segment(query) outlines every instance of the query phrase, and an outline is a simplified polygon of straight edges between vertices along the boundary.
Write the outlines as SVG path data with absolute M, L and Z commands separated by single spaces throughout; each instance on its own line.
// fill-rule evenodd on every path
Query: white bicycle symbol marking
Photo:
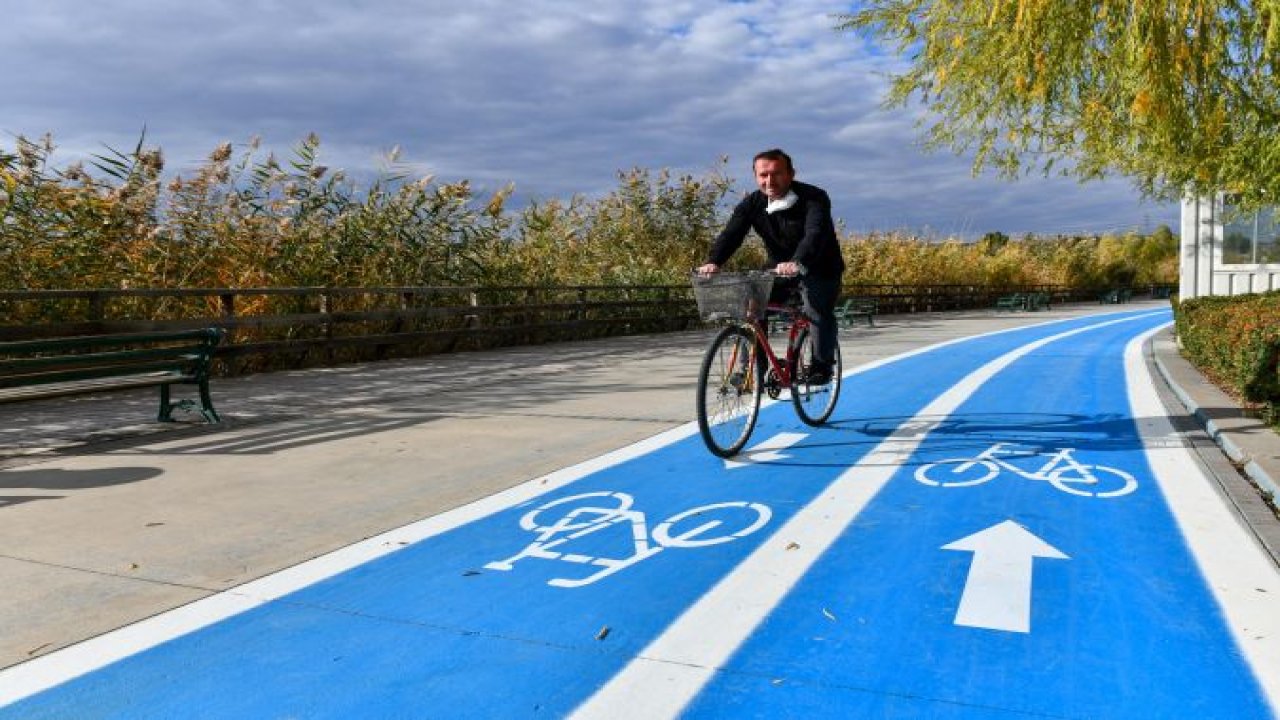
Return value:
M 1016 450 L 1014 445 L 1007 443 L 997 443 L 975 457 L 946 459 L 923 465 L 915 470 L 915 479 L 924 484 L 937 487 L 968 487 L 984 483 L 996 477 L 1003 469 L 1030 480 L 1047 481 L 1060 491 L 1086 497 L 1113 498 L 1129 494 L 1137 488 L 1138 483 L 1132 475 L 1120 469 L 1104 466 L 1079 463 L 1073 456 L 1074 448 L 1065 448 L 1053 453 L 1039 453 Z M 1048 457 L 1047 461 L 1037 470 L 1029 472 L 1011 464 L 1006 457 Z
M 622 492 L 599 491 L 569 496 L 548 502 L 529 511 L 519 521 L 521 528 L 538 534 L 535 540 L 514 556 L 485 565 L 486 569 L 510 571 L 518 560 L 536 558 L 600 567 L 598 571 L 579 579 L 556 578 L 547 582 L 553 586 L 570 588 L 588 585 L 653 556 L 667 548 L 698 548 L 730 542 L 754 533 L 768 523 L 772 514 L 769 506 L 743 501 L 723 502 L 696 507 L 676 514 L 657 524 L 650 533 L 644 512 L 631 509 L 634 497 Z M 621 558 L 601 557 L 565 552 L 563 546 L 575 540 L 623 523 L 630 523 L 631 556 Z M 683 522 L 705 517 L 706 521 L 686 529 L 679 528 Z M 563 506 L 581 503 L 565 511 Z M 730 532 L 736 525 L 743 525 L 740 529 Z M 548 520 L 552 510 L 558 512 Z M 613 507 L 598 507 L 601 503 Z M 718 514 L 725 519 L 713 519 Z

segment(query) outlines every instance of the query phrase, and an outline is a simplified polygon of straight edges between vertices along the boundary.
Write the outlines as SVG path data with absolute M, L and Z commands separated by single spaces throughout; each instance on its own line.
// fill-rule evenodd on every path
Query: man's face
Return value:
M 794 177 L 794 171 L 790 169 L 785 161 L 762 158 L 755 162 L 754 168 L 756 180 L 760 189 L 771 200 L 776 200 L 785 196 L 789 189 Z

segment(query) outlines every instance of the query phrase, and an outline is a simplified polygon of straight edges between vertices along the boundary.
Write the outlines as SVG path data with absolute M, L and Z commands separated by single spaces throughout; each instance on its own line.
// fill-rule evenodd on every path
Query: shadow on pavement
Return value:
M 119 467 L 93 470 L 66 470 L 58 468 L 22 469 L 0 472 L 0 490 L 36 489 L 41 490 L 71 491 L 128 484 L 152 478 L 162 474 L 162 470 L 150 467 Z M 66 495 L 0 495 L 0 509 L 34 501 L 62 499 Z
M 163 470 L 150 467 L 118 467 L 92 470 L 66 470 L 58 468 L 23 470 L 11 470 L 0 474 L 0 489 L 17 489 L 22 488 L 69 491 L 126 484 L 136 482 L 158 476 Z
M 1121 415 L 1098 415 L 1027 413 L 976 413 L 947 416 L 935 425 L 933 421 L 900 416 L 844 419 L 829 423 L 792 450 L 788 459 L 772 460 L 770 464 L 781 466 L 845 467 L 849 463 L 842 461 L 808 463 L 802 458 L 805 449 L 841 447 L 852 450 L 860 446 L 869 450 L 898 431 L 903 439 L 919 440 L 920 432 L 930 435 L 929 454 L 934 459 L 941 455 L 967 456 L 981 453 L 998 443 L 1004 443 L 1019 455 L 1045 454 L 1067 449 L 1101 452 L 1131 451 L 1163 442 L 1183 443 L 1180 433 L 1192 420 L 1188 417 L 1158 418 L 1162 421 L 1172 420 L 1173 432 L 1161 437 L 1142 436 L 1137 429 L 1148 421 L 1144 418 L 1130 419 Z M 901 465 L 906 466 L 935 461 L 916 459 Z

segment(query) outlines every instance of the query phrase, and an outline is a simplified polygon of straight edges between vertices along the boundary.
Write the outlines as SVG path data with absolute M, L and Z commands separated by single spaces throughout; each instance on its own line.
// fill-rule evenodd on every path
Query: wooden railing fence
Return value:
M 0 291 L 0 341 L 108 333 L 137 332 L 217 326 L 228 330 L 228 342 L 218 351 L 221 373 L 230 374 L 262 370 L 618 335 L 682 330 L 700 326 L 689 286 L 653 286 L 289 288 L 127 289 Z M 1013 292 L 1047 292 L 1058 302 L 1096 299 L 1098 291 L 1049 286 L 991 288 L 974 285 L 846 285 L 844 295 L 877 298 L 881 315 L 993 307 L 996 297 Z

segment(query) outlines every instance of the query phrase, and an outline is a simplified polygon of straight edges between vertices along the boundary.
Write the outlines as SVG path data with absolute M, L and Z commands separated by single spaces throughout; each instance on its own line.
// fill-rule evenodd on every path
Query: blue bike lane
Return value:
M 1121 349 L 1148 321 L 1105 327 L 1050 344 L 1019 360 L 990 381 L 929 433 L 918 450 L 685 712 L 687 717 L 909 717 L 1266 718 L 1273 714 L 1144 459 L 1146 444 L 1170 438 L 1141 438 L 1129 406 Z M 996 580 L 979 568 L 994 563 L 1007 572 Z M 1072 461 L 1098 481 L 1090 484 Z
M 848 377 L 833 427 L 802 430 L 785 403 L 765 409 L 755 438 L 788 437 L 784 447 L 735 466 L 711 457 L 693 435 L 584 475 L 539 497 L 429 537 L 239 614 L 149 647 L 0 709 L 0 717 L 558 717 L 582 708 L 747 558 L 771 541 L 797 557 L 807 550 L 778 531 L 946 390 L 989 361 L 1048 335 L 1082 330 L 1013 364 L 932 429 L 914 456 L 807 572 L 721 668 L 711 668 L 693 703 L 673 708 L 694 716 L 849 716 L 861 711 L 912 716 L 1000 717 L 1002 713 L 1124 717 L 1122 700 L 1169 695 L 1194 648 L 1206 690 L 1170 701 L 1170 708 L 1239 709 L 1232 717 L 1266 717 L 1265 700 L 1238 653 L 1141 464 L 1140 445 L 1126 403 L 1116 344 L 1168 316 L 1133 313 L 1055 323 L 977 338 L 905 357 Z M 1032 633 L 955 625 L 955 613 L 972 552 L 939 549 L 1006 520 L 1038 535 L 1067 558 L 1036 560 Z M 1078 462 L 1124 469 L 1138 479 L 1138 489 L 1115 499 L 1074 495 L 1048 482 L 1002 476 L 972 487 L 937 487 L 916 480 L 913 473 L 933 460 L 979 454 L 997 443 L 1015 441 L 1033 449 L 1072 447 Z M 1158 565 L 1130 568 L 1133 556 Z M 0 672 L 0 688 L 14 676 Z

